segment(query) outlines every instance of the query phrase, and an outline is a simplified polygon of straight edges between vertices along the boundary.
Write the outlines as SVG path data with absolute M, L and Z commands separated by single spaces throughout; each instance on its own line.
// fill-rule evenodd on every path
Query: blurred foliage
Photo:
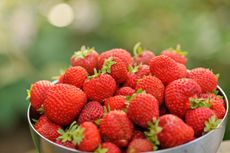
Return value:
M 203 1 L 195 0 L 191 1 L 171 0 L 158 1 L 146 0 L 118 0 L 112 1 L 70 0 L 66 1 L 54 0 L 47 1 L 43 0 L 1 0 L 0 3 L 0 102 L 0 131 L 11 129 L 18 123 L 18 119 L 26 116 L 25 114 L 28 103 L 25 99 L 26 97 L 26 89 L 29 88 L 31 82 L 41 79 L 49 79 L 59 73 L 59 70 L 69 66 L 69 58 L 75 50 L 79 49 L 81 45 L 94 46 L 97 51 L 101 52 L 114 47 L 119 47 L 131 50 L 133 45 L 138 41 L 141 41 L 145 48 L 151 49 L 157 54 L 163 49 L 176 46 L 179 42 L 183 49 L 189 52 L 189 59 L 188 68 L 200 66 L 211 68 L 216 73 L 221 73 L 220 84 L 225 91 L 227 95 L 230 95 L 230 16 L 230 0 L 207 0 Z M 49 12 L 52 6 L 61 2 L 66 2 L 73 8 L 74 14 L 74 21 L 69 26 L 61 28 L 51 25 L 47 18 Z M 228 128 L 225 138 L 230 140 L 230 131 Z

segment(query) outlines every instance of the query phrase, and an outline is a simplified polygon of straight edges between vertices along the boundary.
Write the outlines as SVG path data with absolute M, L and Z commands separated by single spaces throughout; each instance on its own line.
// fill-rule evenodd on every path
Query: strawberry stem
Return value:
M 209 121 L 205 121 L 205 126 L 203 135 L 204 134 L 208 132 L 217 128 L 221 121 L 221 119 L 217 119 L 217 117 L 213 115 L 214 116 L 212 116 L 207 120 Z
M 96 68 L 94 68 L 94 74 L 90 76 L 86 77 L 89 79 L 95 78 L 99 76 L 100 76 L 101 72 L 102 71 L 98 71 L 98 73 Z
M 138 71 L 142 64 L 138 64 L 140 65 L 135 65 L 133 66 L 129 65 L 128 68 L 128 72 L 130 73 L 134 73 L 138 72 Z
M 194 98 L 190 97 L 189 100 L 190 104 L 190 108 L 193 109 L 200 108 L 198 107 L 203 107 L 210 108 L 211 106 L 210 102 L 210 98 L 205 99 L 203 98 Z
M 104 61 L 103 66 L 101 70 L 101 71 L 103 74 L 107 73 L 111 73 L 111 66 L 117 63 L 114 61 L 113 62 L 113 57 L 110 57 Z
M 141 43 L 139 42 L 135 44 L 133 49 L 133 53 L 135 57 L 139 56 L 142 52 L 143 50 L 141 46 Z
M 76 60 L 82 58 L 84 58 L 91 53 L 94 49 L 95 48 L 91 48 L 84 46 L 82 46 L 80 50 L 75 52 L 73 56 L 75 59 Z

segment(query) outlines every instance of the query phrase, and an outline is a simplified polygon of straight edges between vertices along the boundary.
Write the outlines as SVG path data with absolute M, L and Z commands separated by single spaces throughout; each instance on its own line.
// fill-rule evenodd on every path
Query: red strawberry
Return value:
M 117 96 L 116 96 L 105 99 L 104 103 L 108 111 L 109 110 L 122 110 L 126 108 L 126 103 L 125 105 L 126 97 L 124 96 L 119 95 Z
M 215 102 L 217 103 L 221 103 L 224 107 L 225 105 L 225 103 L 223 97 L 219 95 L 217 95 L 213 93 L 203 93 L 198 96 L 201 98 L 211 99 L 209 100 Z
M 52 122 L 44 115 L 42 115 L 36 123 L 34 127 L 36 130 L 38 132 L 43 136 L 50 140 L 54 142 L 56 141 L 56 138 L 58 138 L 60 134 L 58 132 L 59 128 L 60 130 L 61 128 L 62 127 Z
M 196 94 L 200 94 L 201 93 L 201 89 L 199 85 L 193 80 L 192 79 L 182 78 L 183 79 L 179 79 L 172 82 L 166 87 L 165 94 L 165 103 L 167 108 L 169 109 L 170 113 L 174 114 L 180 117 L 183 117 L 188 109 L 189 109 L 189 98 L 194 95 Z
M 211 105 L 210 109 L 212 109 L 215 113 L 218 119 L 220 119 L 224 118 L 226 112 L 225 107 L 221 104 L 223 103 L 213 102 L 210 101 Z
M 188 73 L 187 70 L 186 66 L 182 64 L 178 63 L 176 64 L 178 65 L 181 75 L 180 73 L 181 78 L 186 78 Z
M 160 106 L 162 104 L 164 96 L 164 89 L 165 89 L 163 84 L 157 77 L 151 76 L 145 76 L 141 79 L 140 79 L 137 81 L 136 90 L 139 89 L 141 89 L 152 95 L 158 100 Z
M 70 148 L 75 149 L 75 145 L 71 142 L 68 141 L 64 142 L 60 141 L 62 140 L 56 140 L 56 143 L 64 146 Z
M 102 142 L 102 145 L 98 147 L 96 151 L 94 152 L 97 153 L 121 153 L 121 151 L 119 147 L 112 143 L 108 142 L 104 142 L 103 144 Z
M 181 69 L 181 68 L 174 60 L 169 57 L 164 55 L 159 55 L 161 56 L 157 56 L 153 58 L 152 58 L 149 64 L 150 65 L 150 69 L 151 73 L 161 80 L 164 84 L 169 84 L 171 82 L 180 78 L 186 77 L 187 76 L 182 76 L 182 74 L 186 74 L 185 70 Z
M 83 89 L 89 99 L 92 100 L 100 102 L 104 99 L 112 96 L 116 90 L 116 83 L 114 79 L 110 75 L 106 74 L 97 74 L 97 73 L 92 77 L 94 78 L 88 79 L 86 80 L 83 85 Z
M 138 77 L 138 78 L 142 78 L 143 76 L 151 74 L 150 73 L 150 67 L 147 65 L 140 65 L 137 71 L 133 73 L 135 73 Z
M 185 122 L 194 129 L 195 133 L 196 136 L 200 136 L 205 132 L 209 132 L 211 130 L 215 129 L 218 125 L 220 120 L 217 120 L 215 113 L 209 108 L 201 107 L 199 108 L 187 111 L 185 118 Z
M 145 139 L 135 139 L 131 141 L 128 147 L 127 152 L 128 153 L 136 153 L 145 152 L 152 151 L 154 150 L 154 146 L 153 145 L 149 140 Z
M 194 136 L 194 130 L 183 121 L 183 120 L 176 116 L 171 114 L 167 114 L 160 117 L 154 124 L 150 122 L 149 125 L 149 131 L 147 132 L 145 132 L 145 134 L 152 143 L 156 145 L 159 145 L 163 148 L 168 148 L 180 145 L 192 140 L 193 140 Z
M 116 95 L 130 96 L 135 93 L 135 90 L 129 87 L 123 87 L 119 89 L 118 89 L 115 94 Z
M 74 86 L 66 84 L 58 84 L 53 87 L 47 92 L 47 96 L 44 102 L 44 106 L 45 112 L 48 118 L 52 121 L 60 125 L 67 125 L 71 123 L 77 116 L 80 112 L 82 108 L 85 104 L 87 100 L 87 98 L 84 92 L 80 89 Z
M 100 125 L 100 130 L 101 134 L 105 141 L 113 142 L 115 144 L 120 147 L 124 147 L 127 146 L 132 137 L 133 133 L 133 125 L 131 121 L 128 118 L 125 112 L 121 111 L 111 111 L 101 120 Z
M 188 75 L 188 78 L 190 78 L 196 81 L 201 87 L 203 92 L 211 92 L 217 88 L 218 80 L 216 75 L 208 69 L 203 68 L 199 67 L 201 68 L 196 68 L 191 70 Z
M 103 62 L 99 61 L 99 63 L 103 63 L 103 65 L 98 65 L 98 68 L 101 69 L 102 73 L 107 73 L 111 75 L 116 81 L 119 85 L 119 83 L 123 83 L 127 78 L 128 70 L 126 65 L 120 58 L 111 56 L 111 57 L 104 59 L 106 58 L 99 59 L 102 60 L 103 60 Z
M 84 46 L 82 46 L 80 51 L 75 52 L 73 56 L 71 57 L 70 61 L 72 66 L 81 66 L 86 69 L 89 74 L 92 75 L 94 72 L 94 68 L 97 68 L 98 58 L 98 53 L 92 48 L 87 48 Z
M 87 121 L 95 122 L 98 119 L 102 118 L 104 113 L 104 111 L 103 107 L 100 103 L 96 101 L 92 101 L 92 102 L 87 103 L 83 108 L 79 116 L 78 120 L 78 124 L 80 124 Z
M 64 74 L 63 83 L 70 84 L 75 86 L 79 88 L 81 88 L 82 87 L 84 82 L 86 79 L 88 74 L 86 70 L 83 67 L 79 66 L 76 66 L 68 68 Z
M 134 130 L 132 140 L 135 139 L 141 139 L 145 138 L 144 134 L 142 134 L 144 133 L 138 130 Z
M 43 104 L 47 94 L 47 91 L 53 86 L 54 86 L 50 81 L 44 80 L 40 80 L 42 81 L 38 81 L 33 84 L 32 83 L 31 89 L 27 91 L 28 93 L 28 97 L 30 100 L 32 107 L 36 110 L 38 110 Z
M 153 96 L 149 94 L 145 93 L 139 93 L 141 94 L 134 95 L 131 99 L 127 110 L 127 114 L 131 121 L 136 124 L 142 127 L 147 127 L 147 123 L 153 119 L 154 118 L 158 118 L 159 116 L 159 108 L 157 99 Z

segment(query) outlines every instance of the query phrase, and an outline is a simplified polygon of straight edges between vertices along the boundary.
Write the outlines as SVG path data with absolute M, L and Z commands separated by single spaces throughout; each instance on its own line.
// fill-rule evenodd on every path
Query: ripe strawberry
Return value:
M 126 96 L 130 96 L 135 93 L 135 90 L 129 87 L 122 87 L 116 91 L 115 95 L 121 95 Z
M 119 85 L 119 83 L 123 83 L 127 78 L 128 70 L 126 65 L 120 58 L 111 56 L 111 57 L 105 59 L 105 58 L 99 60 L 103 60 L 103 62 L 99 61 L 99 63 L 103 63 L 103 65 L 98 65 L 98 67 L 102 72 L 103 73 L 107 73 L 111 75 L 116 81 Z
M 107 110 L 122 110 L 126 108 L 126 103 L 125 105 L 126 97 L 124 96 L 119 95 L 117 96 L 111 97 L 104 100 L 104 105 L 106 106 Z
M 138 130 L 134 130 L 132 140 L 137 139 L 144 139 L 145 138 L 144 133 Z
M 60 125 L 67 125 L 71 123 L 77 116 L 80 112 L 82 108 L 85 104 L 87 100 L 87 98 L 84 92 L 80 89 L 74 86 L 66 84 L 56 84 L 55 86 L 50 89 L 47 93 L 47 96 L 44 102 L 44 106 L 45 112 L 48 118 L 52 121 Z
M 223 97 L 219 95 L 212 93 L 203 93 L 198 96 L 201 98 L 211 99 L 209 100 L 212 101 L 216 103 L 221 103 L 224 107 L 225 105 L 225 103 Z
M 92 102 L 87 103 L 83 108 L 79 116 L 78 120 L 78 124 L 80 124 L 87 121 L 94 122 L 98 119 L 102 118 L 104 113 L 104 111 L 103 107 L 99 102 L 95 101 L 90 101 Z
M 95 74 L 91 79 L 87 79 L 84 83 L 83 85 L 83 89 L 89 99 L 92 100 L 100 102 L 104 99 L 112 96 L 116 90 L 116 83 L 114 79 L 110 75 L 106 74 L 101 74 L 95 73 Z
M 188 78 L 190 78 L 196 81 L 201 87 L 203 92 L 211 92 L 217 88 L 218 80 L 217 76 L 212 72 L 208 69 L 203 68 L 199 67 L 201 68 L 196 68 L 191 70 L 188 74 Z
M 130 143 L 127 150 L 127 153 L 136 153 L 145 152 L 152 151 L 154 150 L 154 146 L 153 145 L 149 140 L 145 139 L 133 139 Z
M 75 145 L 73 143 L 69 141 L 63 142 L 60 140 L 56 140 L 56 143 L 64 146 L 70 148 L 75 149 Z
M 180 73 L 181 78 L 186 78 L 188 73 L 187 70 L 186 66 L 182 64 L 178 63 L 176 64 L 178 65 L 181 75 Z
M 50 88 L 54 86 L 50 81 L 44 80 L 40 80 L 42 81 L 38 81 L 33 84 L 32 83 L 31 89 L 27 91 L 28 93 L 28 97 L 31 103 L 32 107 L 36 110 L 37 110 L 42 107 L 43 104 L 47 94 L 47 92 Z
M 144 133 L 152 143 L 156 145 L 159 145 L 163 148 L 168 148 L 180 145 L 190 141 L 194 138 L 194 130 L 183 121 L 183 120 L 176 116 L 171 114 L 167 114 L 160 117 L 159 120 L 155 121 L 154 124 L 150 122 L 149 124 L 148 131 Z
M 147 127 L 147 123 L 153 119 L 151 118 L 158 118 L 159 116 L 159 108 L 157 99 L 153 96 L 149 94 L 145 93 L 139 93 L 141 94 L 134 95 L 131 99 L 127 110 L 127 114 L 130 120 L 134 123 L 142 127 Z
M 209 108 L 201 107 L 199 108 L 187 111 L 186 115 L 185 116 L 185 122 L 194 129 L 196 137 L 197 136 L 201 136 L 203 133 L 208 132 L 216 128 L 220 122 L 220 120 L 217 120 L 215 113 Z
M 199 85 L 194 80 L 186 78 L 181 78 L 183 79 L 179 79 L 172 82 L 166 87 L 165 94 L 165 102 L 166 106 L 170 112 L 171 113 L 176 115 L 180 117 L 183 117 L 190 106 L 189 105 L 189 98 L 194 95 L 196 94 L 200 94 L 201 93 L 201 89 Z
M 162 104 L 164 96 L 164 88 L 165 90 L 163 83 L 162 84 L 161 80 L 154 76 L 145 76 L 141 79 L 140 79 L 137 81 L 136 90 L 141 89 L 152 95 L 158 100 L 160 106 Z
M 119 147 L 112 143 L 108 142 L 106 142 L 102 143 L 96 150 L 95 153 L 121 153 L 121 151 Z
M 100 125 L 100 130 L 101 134 L 105 141 L 108 141 L 113 143 L 120 147 L 124 147 L 127 146 L 132 137 L 133 133 L 133 125 L 131 121 L 128 118 L 125 112 L 121 111 L 118 111 L 114 110 L 116 111 L 111 111 L 101 120 Z
M 63 83 L 70 84 L 75 86 L 79 88 L 82 88 L 83 84 L 86 79 L 88 74 L 86 70 L 83 67 L 79 66 L 76 66 L 68 68 L 64 74 Z
M 98 53 L 92 48 L 87 48 L 84 46 L 82 46 L 80 51 L 75 52 L 72 56 L 70 60 L 72 66 L 81 66 L 86 69 L 89 74 L 92 75 L 94 72 L 94 68 L 97 68 L 98 58 Z
M 216 102 L 211 102 L 210 100 L 211 105 L 210 109 L 212 109 L 215 113 L 218 119 L 220 119 L 224 118 L 226 111 L 225 107 L 220 103 Z
M 151 74 L 150 69 L 151 68 L 147 65 L 140 65 L 137 71 L 136 70 L 136 73 L 134 69 L 134 73 L 140 78 L 144 77 L 143 76 Z
M 169 84 L 171 82 L 180 78 L 186 77 L 187 76 L 182 76 L 182 74 L 186 74 L 185 70 L 180 67 L 174 60 L 169 57 L 164 55 L 159 55 L 161 56 L 157 56 L 153 58 L 152 58 L 149 64 L 150 65 L 150 69 L 151 73 L 161 80 L 164 84 Z
M 38 132 L 43 136 L 50 140 L 54 142 L 56 141 L 56 138 L 58 138 L 60 134 L 58 132 L 59 128 L 60 130 L 61 128 L 62 127 L 52 122 L 44 115 L 42 115 L 37 122 L 36 122 L 34 127 L 36 130 Z

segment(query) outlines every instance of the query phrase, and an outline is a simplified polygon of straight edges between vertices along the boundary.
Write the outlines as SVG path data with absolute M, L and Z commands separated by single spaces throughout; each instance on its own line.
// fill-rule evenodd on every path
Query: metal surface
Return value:
M 229 108 L 228 100 L 223 90 L 218 86 L 218 90 L 220 91 L 220 96 L 221 94 L 224 98 L 226 105 L 226 113 L 222 121 L 218 127 L 214 130 L 201 137 L 194 140 L 185 144 L 175 147 L 167 149 L 156 151 L 153 153 L 216 153 L 222 141 L 225 131 L 227 119 Z M 30 106 L 28 108 L 27 116 L 33 141 L 38 152 L 41 153 L 73 153 L 82 152 L 72 149 L 71 149 L 55 143 L 47 139 L 38 133 L 34 128 L 32 123 L 31 122 L 32 117 Z

